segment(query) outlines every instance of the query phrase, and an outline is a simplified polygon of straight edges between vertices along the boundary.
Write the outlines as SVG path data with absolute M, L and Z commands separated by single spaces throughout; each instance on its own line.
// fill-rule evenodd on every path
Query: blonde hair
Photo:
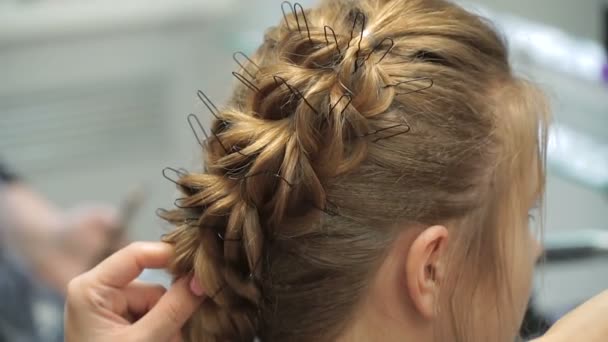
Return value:
M 185 337 L 198 341 L 250 340 L 257 335 L 264 341 L 329 341 L 337 338 L 352 317 L 355 308 L 399 231 L 415 225 L 451 222 L 455 234 L 450 257 L 452 273 L 446 284 L 445 330 L 451 340 L 473 340 L 474 323 L 464 311 L 478 288 L 486 284 L 497 291 L 497 302 L 510 295 L 501 244 L 503 235 L 513 226 L 525 224 L 512 218 L 523 208 L 521 198 L 532 162 L 538 158 L 539 185 L 544 183 L 543 135 L 547 115 L 541 95 L 528 83 L 515 77 L 510 69 L 505 44 L 487 22 L 455 5 L 441 0 L 331 0 L 296 17 L 291 13 L 278 27 L 269 28 L 262 44 L 245 68 L 256 71 L 253 90 L 237 83 L 232 98 L 211 126 L 215 135 L 206 141 L 204 172 L 184 174 L 178 181 L 184 196 L 179 207 L 161 215 L 178 227 L 164 238 L 177 248 L 171 270 L 176 277 L 194 275 L 210 295 L 185 328 Z M 496 336 L 514 337 L 518 322 L 514 322 Z M 337 43 L 326 25 L 335 31 Z

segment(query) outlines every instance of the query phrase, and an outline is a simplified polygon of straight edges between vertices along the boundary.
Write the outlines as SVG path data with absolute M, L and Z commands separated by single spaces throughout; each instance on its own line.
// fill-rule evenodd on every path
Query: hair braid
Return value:
M 419 47 L 405 45 L 393 58 L 385 58 L 394 44 L 392 38 L 404 35 L 401 26 L 386 24 L 400 19 L 394 17 L 403 1 L 333 1 L 324 3 L 329 14 L 323 15 L 322 9 L 287 16 L 284 23 L 267 31 L 264 43 L 244 67 L 257 69 L 252 87 L 237 83 L 232 100 L 221 110 L 212 126 L 213 137 L 206 141 L 204 172 L 181 175 L 178 183 L 185 197 L 179 200 L 180 207 L 159 214 L 178 227 L 164 238 L 175 246 L 176 256 L 170 270 L 177 276 L 194 275 L 210 295 L 185 328 L 185 335 L 195 341 L 250 341 L 266 324 L 262 320 L 271 317 L 278 320 L 290 318 L 274 317 L 265 290 L 272 289 L 274 298 L 291 298 L 286 285 L 273 281 L 273 272 L 280 272 L 286 280 L 290 271 L 267 257 L 272 253 L 290 254 L 289 248 L 297 250 L 321 245 L 316 234 L 329 234 L 310 222 L 332 221 L 322 213 L 328 204 L 328 184 L 335 178 L 353 171 L 365 161 L 372 146 L 367 137 L 395 126 L 401 116 L 397 108 L 406 105 L 395 99 L 421 87 L 417 82 L 403 82 L 420 74 L 441 73 L 444 78 L 457 77 L 430 63 L 415 61 Z M 309 264 L 321 265 L 317 273 L 303 276 L 335 278 L 347 283 L 352 278 L 342 270 L 333 274 L 323 268 L 328 263 L 321 254 Z M 317 245 L 291 246 L 287 238 L 310 235 Z M 421 91 L 421 105 L 411 108 L 421 112 L 436 105 Z M 388 159 L 376 158 L 375 162 L 390 169 L 400 169 Z M 420 216 L 425 203 L 421 202 L 409 209 Z M 460 63 L 458 59 L 441 58 L 440 63 Z M 439 167 L 428 161 L 429 174 Z M 498 49 L 485 51 L 488 55 L 501 55 Z M 355 235 L 346 237 L 356 245 L 360 242 Z M 470 125 L 472 133 L 484 122 Z M 413 40 L 421 33 L 411 29 Z M 283 239 L 283 245 L 274 244 L 277 238 Z M 442 184 L 430 176 L 432 185 Z M 404 69 L 404 60 L 413 62 Z M 348 13 L 342 13 L 339 8 L 349 8 Z M 470 51 L 462 46 L 462 55 Z M 282 336 L 282 332 L 273 332 L 273 336 Z M 335 37 L 327 28 L 330 24 Z

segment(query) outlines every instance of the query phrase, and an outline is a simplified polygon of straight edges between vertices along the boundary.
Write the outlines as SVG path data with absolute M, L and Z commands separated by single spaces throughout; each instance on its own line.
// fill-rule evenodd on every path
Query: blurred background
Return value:
M 165 166 L 200 169 L 200 153 L 186 120 L 187 113 L 196 113 L 207 123 L 210 117 L 196 96 L 196 89 L 203 89 L 218 105 L 226 98 L 233 82 L 230 72 L 237 68 L 231 58 L 234 51 L 251 52 L 261 43 L 264 29 L 281 20 L 280 0 L 208 0 L 0 0 L 0 160 L 31 189 L 61 211 L 86 203 L 114 207 L 120 214 L 136 188 L 138 198 L 144 198 L 141 208 L 133 210 L 128 232 L 130 239 L 157 240 L 168 227 L 155 216 L 155 209 L 171 207 L 176 193 L 175 187 L 160 175 Z M 494 21 L 509 40 L 513 63 L 520 74 L 541 85 L 550 96 L 556 118 L 549 150 L 546 231 L 547 245 L 553 248 L 550 260 L 539 267 L 535 293 L 535 309 L 550 319 L 608 287 L 608 257 L 601 255 L 608 245 L 608 11 L 608 0 L 510 0 L 478 0 L 462 4 Z M 45 337 L 57 332 L 56 306 L 50 301 L 36 309 L 36 321 Z M 302 0 L 305 7 L 315 2 Z

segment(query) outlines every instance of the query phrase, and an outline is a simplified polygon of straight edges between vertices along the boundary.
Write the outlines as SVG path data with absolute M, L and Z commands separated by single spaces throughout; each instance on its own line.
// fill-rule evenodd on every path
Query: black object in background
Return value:
M 520 336 L 526 340 L 534 339 L 546 333 L 551 326 L 551 324 L 547 318 L 546 318 L 536 310 L 534 303 L 534 297 L 532 297 L 528 305 L 520 330 Z
M 17 179 L 16 175 L 9 170 L 7 166 L 0 161 L 0 184 L 3 183 L 9 183 L 13 182 Z

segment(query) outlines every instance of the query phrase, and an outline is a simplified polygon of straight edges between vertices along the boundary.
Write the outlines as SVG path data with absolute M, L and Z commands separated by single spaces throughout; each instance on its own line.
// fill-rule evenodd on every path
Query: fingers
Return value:
M 160 299 L 167 291 L 161 284 L 153 284 L 141 282 L 136 280 L 123 289 L 127 304 L 127 308 L 128 312 L 137 316 L 137 317 L 141 317 L 157 304 Z
M 93 281 L 105 285 L 115 287 L 124 287 L 132 281 L 146 268 L 162 268 L 167 266 L 173 253 L 172 246 L 166 243 L 158 242 L 135 242 L 120 250 L 106 259 L 97 266 L 87 273 L 87 277 L 91 277 Z
M 179 333 L 181 328 L 198 307 L 202 301 L 203 297 L 197 297 L 189 290 L 189 279 L 182 278 L 175 282 L 167 292 L 147 314 L 134 324 L 134 327 L 138 326 L 143 329 L 145 327 L 147 335 L 150 339 L 161 340 L 169 340 Z

